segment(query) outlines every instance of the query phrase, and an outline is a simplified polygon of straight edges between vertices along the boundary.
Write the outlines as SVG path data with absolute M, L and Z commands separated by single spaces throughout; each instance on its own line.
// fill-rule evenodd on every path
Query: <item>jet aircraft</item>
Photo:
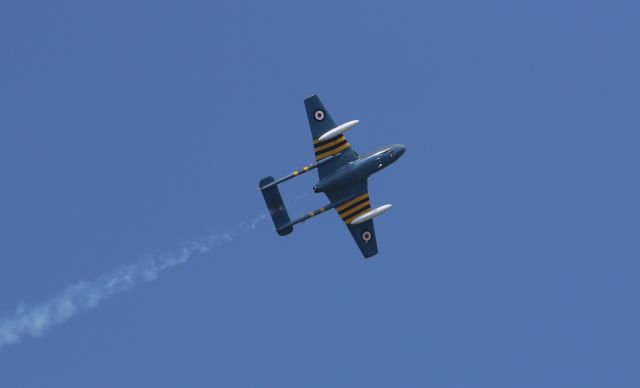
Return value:
M 370 258 L 378 253 L 375 231 L 372 219 L 386 212 L 392 206 L 388 204 L 371 209 L 367 183 L 370 176 L 395 162 L 404 154 L 406 147 L 400 144 L 386 146 L 366 155 L 360 155 L 349 144 L 343 133 L 358 124 L 358 119 L 337 126 L 317 95 L 313 95 L 304 101 L 312 136 L 316 162 L 277 180 L 270 176 L 264 178 L 258 183 L 278 234 L 282 236 L 290 234 L 293 230 L 293 226 L 328 210 L 335 209 L 349 230 L 365 258 Z M 325 193 L 331 203 L 291 221 L 278 188 L 279 184 L 312 170 L 318 168 L 319 182 L 312 188 L 315 193 Z

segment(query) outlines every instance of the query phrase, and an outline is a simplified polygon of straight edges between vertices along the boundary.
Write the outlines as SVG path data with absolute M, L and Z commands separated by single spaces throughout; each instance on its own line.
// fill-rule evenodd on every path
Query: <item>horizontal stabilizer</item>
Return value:
M 277 185 L 268 185 L 276 180 L 270 176 L 262 179 L 259 183 L 260 188 L 266 187 L 261 190 L 275 227 L 278 234 L 282 236 L 290 234 L 293 230 L 293 226 L 290 225 L 290 219 Z

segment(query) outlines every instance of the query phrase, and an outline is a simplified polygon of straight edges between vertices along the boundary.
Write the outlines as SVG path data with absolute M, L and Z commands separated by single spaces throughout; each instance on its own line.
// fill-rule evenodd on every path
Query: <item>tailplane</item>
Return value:
M 290 219 L 279 190 L 277 184 L 264 187 L 276 181 L 273 177 L 269 176 L 260 180 L 259 185 L 275 227 L 278 234 L 282 236 L 290 234 L 293 230 L 293 226 L 290 223 Z

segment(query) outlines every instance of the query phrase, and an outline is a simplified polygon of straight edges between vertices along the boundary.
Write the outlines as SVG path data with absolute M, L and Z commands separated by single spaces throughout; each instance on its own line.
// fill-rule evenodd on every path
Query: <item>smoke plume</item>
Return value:
M 157 279 L 160 273 L 176 266 L 186 263 L 190 258 L 207 253 L 213 248 L 227 242 L 232 242 L 237 235 L 253 230 L 266 217 L 262 215 L 247 223 L 242 223 L 228 232 L 213 235 L 186 243 L 180 249 L 159 254 L 149 255 L 129 265 L 119 267 L 90 281 L 80 281 L 67 287 L 52 298 L 34 306 L 20 305 L 13 314 L 0 318 L 0 349 L 7 345 L 18 343 L 26 336 L 35 337 L 41 337 L 51 326 L 60 325 L 79 313 L 96 308 L 100 303 L 116 294 L 130 290 L 142 283 L 152 282 Z

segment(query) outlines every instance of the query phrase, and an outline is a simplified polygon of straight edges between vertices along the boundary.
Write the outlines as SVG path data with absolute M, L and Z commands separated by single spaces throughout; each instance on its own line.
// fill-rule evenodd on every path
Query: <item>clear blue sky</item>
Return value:
M 406 143 L 404 158 L 369 181 L 373 204 L 394 203 L 392 210 L 376 220 L 380 255 L 365 262 L 336 214 L 326 214 L 300 226 L 289 237 L 278 237 L 269 223 L 183 265 L 162 273 L 159 279 L 116 296 L 33 339 L 0 349 L 0 387 L 29 387 L 638 387 L 640 383 L 639 241 L 640 93 L 640 7 L 633 1 L 232 2 L 171 2 L 3 1 L 0 8 L 0 316 L 10 316 L 21 302 L 34 306 L 80 280 L 90 280 L 150 253 L 165 251 L 213 231 L 221 231 L 266 212 L 256 182 L 265 175 L 281 176 L 314 160 L 302 99 L 317 92 L 337 121 L 362 121 L 347 137 L 361 153 L 385 144 Z M 314 172 L 282 187 L 288 203 L 310 190 L 317 179 Z M 312 193 L 289 206 L 294 216 L 324 204 L 327 199 Z

